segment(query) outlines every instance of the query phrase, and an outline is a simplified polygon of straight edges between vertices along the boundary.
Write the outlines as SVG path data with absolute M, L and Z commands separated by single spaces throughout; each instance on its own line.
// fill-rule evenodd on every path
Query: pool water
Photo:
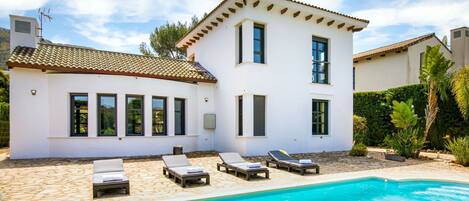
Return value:
M 261 192 L 224 197 L 210 199 L 208 200 L 227 201 L 241 200 L 246 201 L 294 201 L 298 200 L 331 201 L 337 200 L 338 201 L 358 200 L 367 201 L 371 200 L 388 201 L 469 201 L 469 184 L 456 183 L 432 181 L 419 180 L 409 181 L 396 181 L 377 178 L 365 178 L 367 179 L 351 180 L 340 182 L 299 187 Z

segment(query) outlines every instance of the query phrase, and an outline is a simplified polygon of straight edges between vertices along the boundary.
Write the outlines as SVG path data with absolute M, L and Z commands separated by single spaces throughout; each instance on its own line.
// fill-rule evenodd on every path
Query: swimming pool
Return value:
M 421 180 L 405 181 L 396 181 L 377 178 L 364 178 L 366 179 L 351 180 L 339 182 L 299 187 L 246 194 L 225 197 L 213 198 L 208 200 L 225 201 L 243 200 L 246 201 L 288 201 L 304 200 L 325 201 L 338 201 L 359 200 L 366 201 L 370 200 L 391 201 L 469 201 L 469 184 Z

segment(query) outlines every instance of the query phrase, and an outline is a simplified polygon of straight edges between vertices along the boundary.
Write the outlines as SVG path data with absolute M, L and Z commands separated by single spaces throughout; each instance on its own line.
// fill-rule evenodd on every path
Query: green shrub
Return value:
M 382 145 L 386 136 L 396 132 L 396 129 L 391 122 L 390 115 L 392 111 L 391 105 L 393 100 L 400 101 L 413 100 L 414 109 L 416 114 L 420 117 L 424 117 L 427 98 L 426 92 L 424 88 L 421 84 L 404 86 L 383 91 L 369 92 L 360 92 L 354 93 L 354 114 L 366 118 L 368 128 L 364 135 L 365 136 L 364 143 L 369 146 L 378 146 Z M 445 149 L 445 142 L 444 137 L 448 136 L 451 138 L 469 136 L 469 120 L 464 120 L 458 108 L 453 96 L 449 96 L 446 101 L 438 100 L 439 110 L 436 121 L 430 134 L 428 148 L 437 149 Z M 425 124 L 425 118 L 420 118 L 417 122 L 416 127 L 423 128 Z
M 386 144 L 387 145 L 393 149 L 396 153 L 397 154 L 404 157 L 409 158 L 411 157 L 414 158 L 418 157 L 419 150 L 423 148 L 425 142 L 423 138 L 419 137 L 420 131 L 419 129 L 414 128 L 411 128 L 407 129 L 403 129 L 391 135 L 386 136 L 385 140 L 384 140 Z
M 451 153 L 455 156 L 456 160 L 456 162 L 464 166 L 469 166 L 469 137 L 465 136 L 467 137 L 461 137 L 453 140 L 449 140 L 449 141 L 446 145 L 447 149 L 451 151 Z
M 359 143 L 355 144 L 354 144 L 350 152 L 349 153 L 350 156 L 366 156 L 368 152 L 367 149 L 366 145 Z
M 365 137 L 367 130 L 367 123 L 365 118 L 359 116 L 353 115 L 353 139 L 355 144 L 360 143 L 364 143 L 366 136 Z

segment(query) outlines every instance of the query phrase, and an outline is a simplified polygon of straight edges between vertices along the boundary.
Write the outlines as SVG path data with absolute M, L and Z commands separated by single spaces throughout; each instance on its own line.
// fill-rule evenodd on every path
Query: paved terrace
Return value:
M 429 159 L 409 160 L 403 163 L 383 160 L 382 149 L 369 149 L 371 158 L 363 157 L 349 157 L 346 152 L 321 153 L 296 155 L 301 158 L 311 158 L 321 165 L 321 175 L 311 174 L 303 176 L 285 171 L 271 168 L 271 179 L 254 179 L 249 181 L 216 170 L 216 163 L 220 161 L 215 153 L 194 153 L 188 154 L 193 165 L 204 167 L 211 173 L 211 186 L 206 186 L 194 184 L 184 189 L 162 175 L 163 163 L 159 157 L 152 157 L 124 160 L 124 167 L 130 179 L 131 191 L 130 196 L 116 194 L 110 195 L 105 195 L 97 200 L 156 200 L 169 199 L 182 200 L 227 194 L 286 187 L 292 186 L 318 183 L 372 176 L 377 176 L 395 179 L 411 179 L 416 178 L 439 179 L 469 182 L 469 169 L 447 162 L 452 157 L 445 155 L 436 160 Z M 0 200 L 92 200 L 92 192 L 91 178 L 92 172 L 92 161 L 88 159 L 49 159 L 27 160 L 11 160 L 7 158 L 7 149 L 0 149 Z M 264 161 L 266 157 L 248 157 L 249 161 Z M 435 154 L 427 154 L 427 156 L 436 158 Z

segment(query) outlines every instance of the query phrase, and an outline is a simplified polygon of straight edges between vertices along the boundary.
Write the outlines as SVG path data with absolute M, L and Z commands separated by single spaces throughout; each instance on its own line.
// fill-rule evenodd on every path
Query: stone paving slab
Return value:
M 269 180 L 260 178 L 247 181 L 239 177 L 216 170 L 216 163 L 220 161 L 215 152 L 191 153 L 187 155 L 193 165 L 205 168 L 211 174 L 211 186 L 194 184 L 187 188 L 183 188 L 162 175 L 163 162 L 160 157 L 133 158 L 124 160 L 124 168 L 129 177 L 131 192 L 130 196 L 122 195 L 115 192 L 105 195 L 97 200 L 161 200 L 170 199 L 183 200 L 215 194 L 220 194 L 246 191 L 263 188 L 273 188 L 288 185 L 296 185 L 327 181 L 333 179 L 342 179 L 361 176 L 384 176 L 398 178 L 409 178 L 430 175 L 456 180 L 469 181 L 469 169 L 443 161 L 435 161 L 430 159 L 408 160 L 404 163 L 383 160 L 382 151 L 370 151 L 370 157 L 349 157 L 346 152 L 335 152 L 294 155 L 301 158 L 310 158 L 321 165 L 321 175 L 311 174 L 304 176 L 270 167 L 271 176 Z M 92 187 L 91 183 L 92 167 L 92 159 L 48 159 L 26 160 L 11 160 L 0 153 L 0 200 L 92 200 Z M 266 157 L 246 157 L 250 161 L 265 161 Z

